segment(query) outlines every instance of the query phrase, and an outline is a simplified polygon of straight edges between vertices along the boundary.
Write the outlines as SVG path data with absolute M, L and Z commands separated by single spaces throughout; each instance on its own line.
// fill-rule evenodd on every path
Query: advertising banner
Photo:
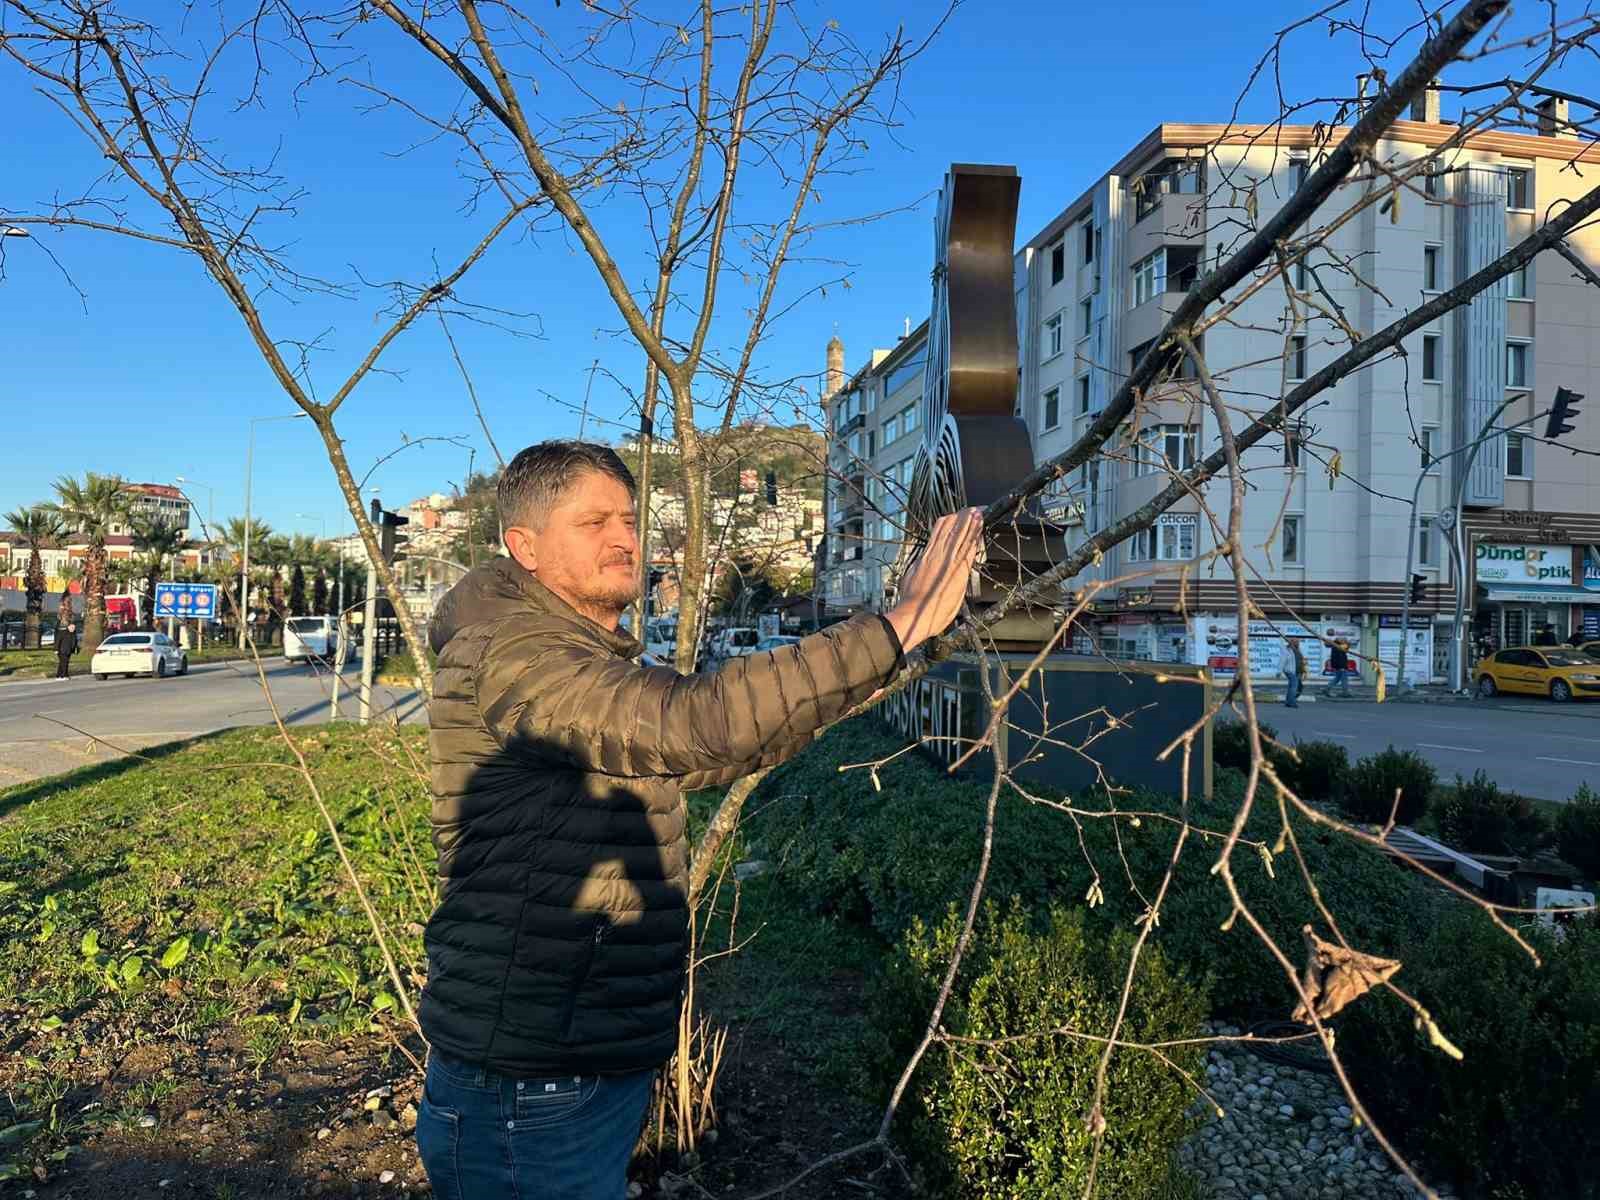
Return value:
M 1359 630 L 1355 625 L 1329 622 L 1306 625 L 1289 621 L 1277 622 L 1253 621 L 1248 624 L 1251 678 L 1260 682 L 1282 677 L 1283 660 L 1287 653 L 1285 637 L 1292 635 L 1300 637 L 1300 647 L 1306 661 L 1308 678 L 1332 675 L 1327 662 L 1331 648 L 1327 643 L 1342 637 L 1349 643 L 1355 680 L 1365 677 L 1370 667 L 1354 656 L 1360 644 Z M 1196 617 L 1191 620 L 1191 662 L 1209 667 L 1218 679 L 1233 677 L 1238 671 L 1238 620 L 1234 617 Z
M 212 619 L 216 617 L 218 585 L 205 583 L 160 582 L 156 589 L 154 615 L 158 618 L 173 617 L 183 619 L 197 618 Z
M 1476 581 L 1480 584 L 1494 583 L 1527 587 L 1572 587 L 1571 549 L 1567 546 L 1512 544 L 1479 542 L 1475 548 Z

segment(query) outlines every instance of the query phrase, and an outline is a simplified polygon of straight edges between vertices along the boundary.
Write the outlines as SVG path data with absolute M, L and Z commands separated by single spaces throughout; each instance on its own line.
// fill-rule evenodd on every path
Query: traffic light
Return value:
M 1427 576 L 1423 574 L 1415 573 L 1411 575 L 1411 589 L 1410 600 L 1412 604 L 1419 605 L 1425 603 L 1425 587 Z
M 1579 414 L 1575 404 L 1584 398 L 1583 394 L 1576 393 L 1564 387 L 1557 387 L 1553 405 L 1547 421 L 1544 435 L 1545 439 L 1557 439 L 1565 433 L 1573 431 L 1574 425 L 1565 423 Z
M 404 549 L 409 540 L 408 536 L 397 532 L 398 528 L 409 524 L 409 518 L 384 510 L 377 499 L 371 499 L 370 513 L 373 524 L 379 527 L 380 549 L 385 562 L 390 564 L 407 559 Z
M 778 502 L 777 483 L 775 472 L 769 470 L 765 476 L 765 483 L 766 501 L 769 506 L 776 506 Z

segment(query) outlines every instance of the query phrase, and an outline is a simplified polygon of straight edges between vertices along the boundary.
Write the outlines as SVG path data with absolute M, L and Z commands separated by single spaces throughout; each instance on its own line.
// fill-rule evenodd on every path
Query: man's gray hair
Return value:
M 535 444 L 520 451 L 503 470 L 497 489 L 497 506 L 502 534 L 508 527 L 521 526 L 542 529 L 552 508 L 581 475 L 588 472 L 597 472 L 611 477 L 624 486 L 632 498 L 637 496 L 637 484 L 627 466 L 611 447 L 585 441 L 558 439 Z

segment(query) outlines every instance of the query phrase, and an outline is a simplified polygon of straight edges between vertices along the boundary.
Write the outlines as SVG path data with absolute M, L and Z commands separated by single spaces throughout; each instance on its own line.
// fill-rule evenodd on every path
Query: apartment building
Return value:
M 843 345 L 836 335 L 828 344 L 824 406 L 828 429 L 828 476 L 825 495 L 826 532 L 816 567 L 820 595 L 831 609 L 881 611 L 885 587 L 899 551 L 905 498 L 922 440 L 922 397 L 926 355 L 927 321 L 913 330 L 909 326 L 893 348 L 873 349 L 866 364 L 846 377 Z
M 1300 618 L 1310 633 L 1345 635 L 1363 653 L 1392 659 L 1405 636 L 1412 679 L 1446 675 L 1456 586 L 1464 586 L 1476 631 L 1503 646 L 1529 641 L 1539 628 L 1600 633 L 1600 471 L 1564 446 L 1599 450 L 1600 294 L 1555 253 L 1547 254 L 1405 342 L 1405 354 L 1377 361 L 1318 397 L 1287 437 L 1272 436 L 1246 452 L 1245 540 L 1259 606 L 1278 630 Z M 1200 273 L 1239 243 L 1247 214 L 1263 222 L 1316 166 L 1322 129 L 1163 124 L 1154 130 L 1019 249 L 1020 406 L 1040 461 L 1065 450 L 1098 415 Z M 1374 332 L 1478 269 L 1531 232 L 1544 213 L 1593 186 L 1595 174 L 1570 167 L 1600 156 L 1558 133 L 1565 115 L 1550 101 L 1544 135 L 1488 131 L 1471 137 L 1397 206 L 1370 205 L 1342 225 L 1291 276 L 1294 289 L 1318 303 L 1296 324 L 1282 282 L 1262 289 L 1205 334 L 1204 353 L 1240 425 L 1349 345 L 1329 313 L 1342 312 L 1357 331 Z M 1181 574 L 1176 567 L 1215 547 L 1216 534 L 1197 500 L 1186 500 L 1079 578 L 1107 580 L 1145 573 L 1100 595 L 1093 618 L 1102 645 L 1117 653 L 1230 668 L 1236 630 L 1232 577 L 1220 564 Z M 1217 426 L 1193 382 L 1178 379 L 1150 396 L 1119 439 L 1068 482 L 1088 534 L 1146 503 L 1171 477 L 1220 445 Z M 1465 481 L 1466 577 L 1456 580 L 1438 514 L 1450 508 L 1466 456 L 1459 453 L 1507 398 L 1503 425 L 1514 425 L 1547 408 L 1558 385 L 1594 398 L 1561 444 L 1542 444 L 1543 421 L 1485 443 Z M 1457 132 L 1439 121 L 1434 92 L 1391 130 L 1376 156 L 1397 167 L 1422 158 Z M 1405 591 L 1410 498 L 1423 474 L 1413 569 L 1425 583 L 1411 631 L 1398 628 Z M 1346 210 L 1371 183 L 1354 177 L 1325 202 L 1313 225 Z M 1600 229 L 1569 239 L 1583 259 L 1600 266 Z M 1218 480 L 1204 492 L 1210 509 L 1226 515 L 1226 483 Z M 1262 653 L 1254 669 L 1276 674 L 1276 656 Z

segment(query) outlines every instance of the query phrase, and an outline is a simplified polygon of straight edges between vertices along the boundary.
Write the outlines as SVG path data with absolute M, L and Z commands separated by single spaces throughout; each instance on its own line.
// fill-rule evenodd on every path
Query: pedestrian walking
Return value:
M 796 754 L 824 727 L 876 693 L 901 669 L 905 654 L 952 624 L 981 542 L 981 512 L 974 509 L 940 519 L 888 614 L 861 614 L 779 650 L 731 658 L 715 673 L 687 675 L 638 663 L 643 648 L 618 625 L 639 587 L 635 480 L 611 448 L 559 440 L 527 447 L 503 471 L 496 498 L 506 554 L 472 570 L 442 599 L 429 628 L 439 667 L 429 709 L 433 832 L 442 894 L 424 935 L 430 970 L 418 1016 L 430 1049 L 415 1135 L 421 1158 L 438 1200 L 536 1196 L 544 1200 L 621 1200 L 656 1073 L 676 1048 L 688 952 L 689 857 L 682 791 L 725 784 Z
M 79 645 L 75 623 L 69 623 L 64 630 L 58 630 L 56 641 L 57 667 L 55 678 L 61 681 L 70 678 L 70 657 L 76 653 Z
M 1329 657 L 1329 665 L 1334 677 L 1326 690 L 1326 695 L 1350 698 L 1348 681 L 1352 668 L 1347 639 L 1335 638 Z
M 1306 662 L 1297 637 L 1291 636 L 1286 639 L 1286 653 L 1282 668 L 1286 681 L 1286 691 L 1285 706 L 1292 708 L 1298 707 L 1298 699 L 1306 669 Z

